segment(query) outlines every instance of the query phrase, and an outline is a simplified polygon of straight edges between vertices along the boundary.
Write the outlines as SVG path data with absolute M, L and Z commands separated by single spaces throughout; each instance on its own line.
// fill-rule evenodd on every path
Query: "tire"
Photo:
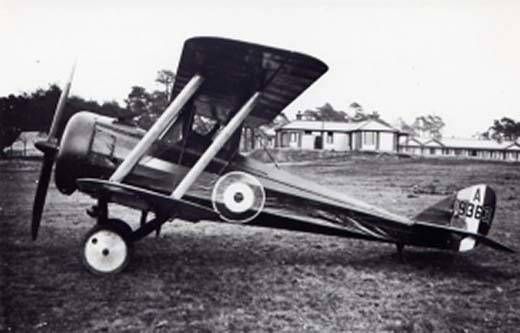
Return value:
M 132 230 L 127 224 L 119 220 L 110 220 L 107 224 L 95 226 L 87 233 L 82 243 L 81 256 L 83 265 L 92 273 L 98 275 L 114 275 L 124 270 L 129 263 L 133 249 L 132 243 L 128 240 Z
M 133 231 L 131 227 L 125 222 L 123 220 L 117 219 L 108 219 L 106 224 L 103 225 L 106 226 L 110 228 L 114 228 L 124 236 L 126 240 L 130 243 L 130 237 Z

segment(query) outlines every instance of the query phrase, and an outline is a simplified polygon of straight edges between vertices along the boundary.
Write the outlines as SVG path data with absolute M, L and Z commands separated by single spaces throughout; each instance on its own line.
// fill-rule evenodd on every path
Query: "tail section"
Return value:
M 487 235 L 491 227 L 494 215 L 496 203 L 496 196 L 494 191 L 489 186 L 483 185 L 475 185 L 461 190 L 457 193 L 453 208 L 453 215 L 451 221 L 451 225 L 455 227 L 459 227 L 466 231 L 473 233 L 477 233 L 481 235 Z M 462 239 L 459 244 L 459 251 L 467 251 L 472 249 L 476 246 L 477 240 L 473 237 L 469 236 Z
M 433 223 L 444 229 L 451 229 L 453 238 L 450 247 L 462 252 L 472 250 L 480 240 L 487 245 L 490 242 L 484 241 L 491 227 L 495 211 L 496 201 L 496 196 L 494 191 L 488 186 L 484 184 L 478 184 L 462 189 L 451 196 L 428 208 L 414 218 L 418 221 Z M 470 234 L 477 234 L 477 237 Z

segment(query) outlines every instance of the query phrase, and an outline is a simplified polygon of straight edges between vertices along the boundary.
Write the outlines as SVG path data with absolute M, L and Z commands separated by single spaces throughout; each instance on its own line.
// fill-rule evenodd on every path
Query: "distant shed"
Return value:
M 8 156 L 17 157 L 39 157 L 43 155 L 39 150 L 35 148 L 34 143 L 46 137 L 45 133 L 37 131 L 29 131 L 27 132 L 22 132 L 15 142 L 11 146 L 4 150 Z

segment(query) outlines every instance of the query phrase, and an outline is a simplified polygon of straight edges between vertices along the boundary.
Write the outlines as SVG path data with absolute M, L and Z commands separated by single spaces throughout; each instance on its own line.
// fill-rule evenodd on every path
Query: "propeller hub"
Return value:
M 36 142 L 35 145 L 36 148 L 45 154 L 50 153 L 55 153 L 58 151 L 59 147 L 56 139 L 47 139 L 49 140 L 44 140 Z

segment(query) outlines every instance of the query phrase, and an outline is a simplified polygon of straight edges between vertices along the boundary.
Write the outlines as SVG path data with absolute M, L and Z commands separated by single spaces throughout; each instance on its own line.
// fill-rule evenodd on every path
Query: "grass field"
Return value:
M 516 254 L 510 255 L 483 248 L 467 253 L 454 255 L 434 250 L 406 248 L 404 263 L 398 260 L 393 246 L 346 239 L 203 222 L 194 225 L 181 222 L 167 225 L 160 238 L 150 237 L 136 244 L 135 254 L 128 269 L 115 277 L 102 278 L 88 274 L 79 261 L 79 243 L 93 222 L 84 212 L 93 201 L 80 193 L 69 197 L 60 195 L 55 188 L 51 187 L 38 242 L 31 242 L 29 230 L 32 201 L 40 164 L 35 161 L 0 161 L 0 312 L 0 331 L 86 331 L 126 331 L 130 332 L 153 331 L 240 332 L 244 331 L 331 332 L 359 331 L 406 332 L 514 332 L 520 327 L 520 257 Z M 412 216 L 454 190 L 476 183 L 489 183 L 498 193 L 498 210 L 490 236 L 516 249 L 520 249 L 520 165 L 463 161 L 423 160 L 381 159 L 332 160 L 319 163 L 305 163 L 282 166 L 298 174 L 401 214 Z M 135 212 L 117 207 L 114 214 L 135 222 L 139 218 Z

